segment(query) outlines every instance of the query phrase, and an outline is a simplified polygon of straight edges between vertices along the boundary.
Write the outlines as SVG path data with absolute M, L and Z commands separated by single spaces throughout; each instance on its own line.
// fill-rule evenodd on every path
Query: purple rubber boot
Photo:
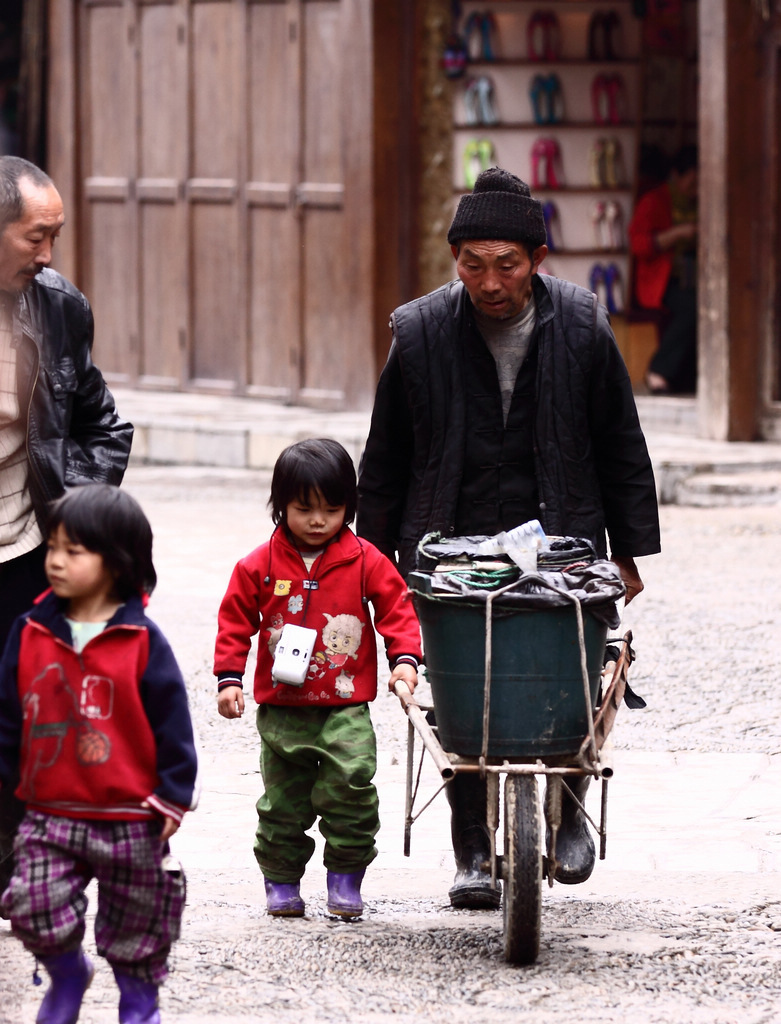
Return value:
M 120 991 L 119 1012 L 119 1024 L 160 1024 L 160 1017 L 158 1005 L 158 985 L 142 980 L 134 976 L 124 973 L 113 967 L 115 977 Z
M 42 1001 L 36 1020 L 36 1024 L 76 1024 L 84 995 L 92 980 L 94 973 L 94 966 L 79 946 L 79 949 L 56 955 L 38 958 L 51 978 L 51 984 Z
M 345 873 L 327 872 L 327 909 L 330 914 L 347 919 L 353 919 L 361 916 L 364 910 L 360 891 L 361 883 L 365 873 L 365 869 L 351 873 Z
M 305 905 L 300 895 L 300 883 L 284 883 L 276 882 L 264 877 L 264 883 L 267 902 L 267 913 L 271 916 L 300 917 L 304 915 Z

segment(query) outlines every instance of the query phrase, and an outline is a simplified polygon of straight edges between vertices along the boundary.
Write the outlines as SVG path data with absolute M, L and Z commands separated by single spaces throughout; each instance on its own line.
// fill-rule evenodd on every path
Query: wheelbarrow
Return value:
M 557 869 L 556 846 L 565 786 L 599 837 L 599 859 L 605 859 L 608 781 L 613 774 L 608 737 L 627 688 L 627 674 L 634 657 L 631 631 L 607 644 L 608 626 L 571 594 L 560 608 L 508 608 L 502 601 L 521 581 L 494 590 L 479 601 L 434 592 L 428 573 L 411 573 L 409 584 L 421 622 L 427 678 L 431 686 L 434 708 L 419 706 L 404 683 L 396 683 L 396 692 L 408 717 L 407 767 L 404 854 L 410 856 L 411 826 L 457 773 L 478 773 L 486 780 L 487 794 L 491 885 L 502 881 L 504 959 L 513 964 L 530 964 L 539 956 L 543 878 L 552 886 Z M 588 775 L 601 781 L 600 819 L 597 824 L 572 793 L 567 780 Z M 429 753 L 443 782 L 435 794 L 416 812 L 424 754 Z M 541 813 L 537 776 L 546 777 L 545 807 Z M 501 787 L 503 831 L 502 853 L 497 852 Z M 421 742 L 420 761 L 416 773 L 416 735 Z M 434 710 L 437 723 L 433 728 L 427 713 Z

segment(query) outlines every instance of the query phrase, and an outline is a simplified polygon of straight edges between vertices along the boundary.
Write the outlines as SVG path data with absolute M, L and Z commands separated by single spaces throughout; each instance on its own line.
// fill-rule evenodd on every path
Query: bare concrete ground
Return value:
M 251 851 L 255 801 L 260 791 L 253 714 L 231 724 L 216 715 L 210 664 L 216 609 L 235 560 L 267 536 L 267 477 L 239 472 L 132 469 L 126 485 L 143 503 L 155 527 L 159 587 L 149 611 L 167 633 L 185 670 L 203 753 L 204 794 L 199 810 L 187 819 L 172 845 L 188 870 L 189 900 L 183 935 L 172 956 L 172 975 L 161 996 L 163 1021 L 366 1022 L 451 1021 L 455 1024 L 643 1020 L 682 1024 L 769 1024 L 781 1018 L 781 829 L 778 816 L 781 776 L 780 601 L 781 517 L 777 508 L 708 509 L 662 508 L 664 553 L 640 564 L 648 589 L 626 612 L 624 626 L 633 629 L 638 657 L 630 682 L 650 705 L 641 713 L 622 709 L 616 727 L 616 777 L 610 785 L 608 855 L 585 885 L 544 890 L 542 953 L 534 967 L 510 968 L 503 960 L 501 913 L 453 912 L 445 895 L 453 873 L 445 799 L 439 795 L 412 830 L 412 858 L 402 856 L 405 720 L 395 699 L 383 695 L 372 705 L 380 749 L 378 783 L 383 808 L 378 858 L 366 877 L 367 915 L 356 925 L 333 922 L 325 913 L 324 873 L 318 851 L 301 886 L 309 908 L 305 920 L 282 921 L 266 918 L 260 877 Z M 32 960 L 0 921 L 0 1022 L 33 1021 L 42 990 L 31 985 Z M 106 962 L 100 961 L 80 1019 L 83 1024 L 116 1021 L 116 991 Z M 423 771 L 428 795 L 437 789 L 432 773 Z

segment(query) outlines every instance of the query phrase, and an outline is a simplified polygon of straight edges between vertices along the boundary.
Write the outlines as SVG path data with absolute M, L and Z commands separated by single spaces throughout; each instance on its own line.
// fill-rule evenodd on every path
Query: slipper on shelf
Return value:
M 532 146 L 531 157 L 532 187 L 540 188 L 545 187 L 552 189 L 558 189 L 562 187 L 562 176 L 560 147 L 554 138 L 538 138 Z
M 619 59 L 622 52 L 621 39 L 622 24 L 620 15 L 614 10 L 604 12 L 603 17 L 604 49 L 603 56 L 606 61 L 614 61 Z
M 627 102 L 625 82 L 622 76 L 616 75 L 605 76 L 604 88 L 607 94 L 607 121 L 612 124 L 619 124 L 626 118 Z
M 605 278 L 605 269 L 602 264 L 597 263 L 592 266 L 589 276 L 589 285 L 590 289 L 597 297 L 598 302 L 604 306 L 607 306 L 608 300 L 608 293 Z
M 550 61 L 559 59 L 561 52 L 561 36 L 560 25 L 557 17 L 553 12 L 537 10 L 532 13 L 527 22 L 527 49 L 528 59 L 532 61 Z
M 473 11 L 468 17 L 464 26 L 463 33 L 463 37 L 467 55 L 470 61 L 478 61 L 481 59 L 483 50 L 482 31 L 482 17 L 480 12 Z
M 620 51 L 618 38 L 621 26 L 621 19 L 616 11 L 596 11 L 591 18 L 588 30 L 588 59 L 594 61 L 613 61 L 617 59 Z
M 464 93 L 463 100 L 467 125 L 476 125 L 480 123 L 481 116 L 477 86 L 477 79 L 468 79 Z
M 496 35 L 496 21 L 494 15 L 490 12 L 484 12 L 480 25 L 482 45 L 482 59 L 486 61 L 495 61 L 496 53 L 495 39 Z
M 600 124 L 605 124 L 608 122 L 609 102 L 606 76 L 602 74 L 597 74 L 592 81 L 591 90 L 592 116 L 595 123 Z
M 554 252 L 557 248 L 556 238 L 560 238 L 560 224 L 557 206 L 551 199 L 543 203 L 542 211 L 547 235 L 547 244 L 549 251 Z M 554 236 L 554 226 L 556 231 Z
M 615 263 L 611 263 L 604 270 L 604 278 L 607 291 L 607 298 L 606 305 L 609 313 L 620 313 L 624 308 L 622 276 L 619 268 Z
M 614 137 L 610 137 L 604 140 L 604 176 L 603 181 L 605 185 L 611 188 L 620 187 L 624 179 L 623 157 L 620 141 Z
M 610 200 L 605 204 L 604 213 L 604 219 L 607 230 L 607 247 L 614 250 L 620 249 L 624 246 L 623 212 L 621 205 L 614 200 Z
M 530 87 L 529 93 L 532 109 L 533 120 L 540 125 L 546 123 L 546 113 L 545 104 L 546 100 L 545 91 L 545 76 L 538 74 L 533 77 Z
M 589 180 L 591 185 L 596 188 L 604 186 L 605 182 L 605 140 L 602 138 L 597 138 L 592 144 L 589 153 L 589 158 L 588 162 L 589 170 Z
M 468 140 L 463 155 L 463 169 L 466 188 L 473 189 L 478 176 L 482 171 L 486 170 L 495 163 L 495 152 L 493 144 L 489 139 L 482 138 Z
M 594 240 L 597 249 L 604 249 L 606 240 L 605 225 L 606 206 L 603 201 L 599 200 L 593 204 L 591 212 L 591 219 L 594 231 Z
M 477 98 L 477 107 L 480 119 L 484 125 L 494 125 L 498 123 L 499 119 L 494 104 L 494 85 L 492 79 L 488 76 L 483 75 L 477 78 L 475 82 Z
M 562 121 L 564 116 L 564 106 L 563 93 L 560 78 L 554 73 L 552 73 L 543 79 L 543 88 L 545 96 L 545 104 L 547 116 L 547 123 L 552 124 Z

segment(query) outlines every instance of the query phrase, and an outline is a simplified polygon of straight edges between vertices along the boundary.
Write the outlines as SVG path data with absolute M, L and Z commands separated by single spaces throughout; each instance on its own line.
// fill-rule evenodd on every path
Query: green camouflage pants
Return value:
M 377 855 L 374 838 L 379 828 L 378 797 L 372 780 L 376 771 L 376 740 L 367 704 L 343 707 L 297 708 L 262 705 L 257 710 L 257 724 L 261 739 L 260 765 L 265 791 L 257 803 L 258 823 L 254 852 L 264 876 L 280 883 L 298 882 L 315 848 L 315 840 L 306 833 L 320 816 L 319 828 L 325 840 L 324 865 L 331 871 L 351 873 L 367 866 Z

